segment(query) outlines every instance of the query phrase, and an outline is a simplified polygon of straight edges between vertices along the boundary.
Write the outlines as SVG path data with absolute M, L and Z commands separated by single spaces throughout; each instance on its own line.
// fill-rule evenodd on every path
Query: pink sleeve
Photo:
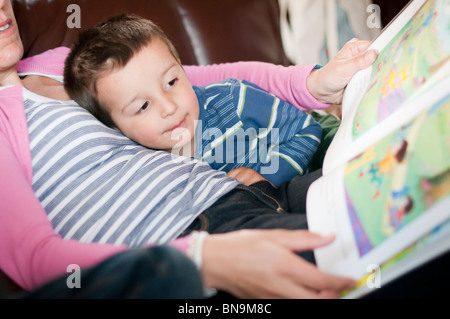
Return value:
M 40 203 L 34 194 L 14 156 L 9 150 L 6 141 L 0 135 L 0 147 L 2 151 L 0 155 L 0 180 L 9 182 L 0 184 L 0 200 L 2 207 L 0 214 L 0 263 L 0 268 L 18 284 L 26 289 L 32 289 L 59 275 L 65 274 L 68 264 L 77 264 L 81 267 L 90 266 L 126 248 L 103 245 L 85 244 L 69 240 L 63 240 L 59 235 L 55 233 Z
M 66 273 L 68 265 L 76 264 L 83 268 L 94 265 L 111 256 L 125 250 L 127 246 L 119 246 L 91 243 L 83 243 L 73 240 L 65 240 L 55 233 L 47 216 L 27 181 L 17 160 L 9 149 L 8 144 L 0 134 L 0 180 L 5 182 L 0 183 L 0 201 L 1 205 L 0 218 L 0 268 L 12 279 L 23 288 L 29 290 L 35 288 L 56 277 Z M 187 237 L 173 241 L 171 245 L 183 251 L 187 250 Z
M 246 80 L 252 82 L 303 110 L 310 109 L 322 109 L 330 106 L 316 100 L 310 93 L 306 85 L 306 80 L 315 65 L 299 65 L 286 67 L 262 62 L 236 62 L 234 63 L 228 63 L 203 66 L 185 66 L 186 72 L 191 82 L 196 85 L 205 85 L 212 82 L 216 82 L 224 80 L 228 78 L 237 78 Z M 63 75 L 64 63 L 65 59 L 70 51 L 68 47 L 59 47 L 35 56 L 27 58 L 17 63 L 16 67 L 18 72 L 36 72 L 54 75 Z
M 330 105 L 319 102 L 311 94 L 306 85 L 306 80 L 315 65 L 306 65 L 308 66 L 299 65 L 286 67 L 262 62 L 236 62 L 234 63 L 229 63 L 204 66 L 185 66 L 186 73 L 193 84 L 198 85 L 205 85 L 212 82 L 216 82 L 224 80 L 228 78 L 237 78 L 246 80 L 252 82 L 302 110 L 313 109 L 323 109 Z
M 65 60 L 70 51 L 70 49 L 66 47 L 57 47 L 57 48 L 46 51 L 38 55 L 26 58 L 16 63 L 17 72 L 32 72 L 41 73 L 49 75 L 59 76 L 63 76 L 64 70 L 64 66 Z
M 185 69 L 192 83 L 196 85 L 203 85 L 233 77 L 247 80 L 258 85 L 301 109 L 319 109 L 328 107 L 329 105 L 318 102 L 310 93 L 306 86 L 306 80 L 315 65 L 304 66 L 300 65 L 296 66 L 285 67 L 263 62 L 236 62 L 204 66 L 185 66 Z M 70 51 L 68 47 L 58 47 L 35 56 L 24 59 L 18 62 L 16 66 L 18 72 L 36 72 L 53 75 L 63 75 L 64 65 L 65 60 Z M 179 243 L 175 242 L 174 246 L 186 252 L 186 241 L 180 239 Z

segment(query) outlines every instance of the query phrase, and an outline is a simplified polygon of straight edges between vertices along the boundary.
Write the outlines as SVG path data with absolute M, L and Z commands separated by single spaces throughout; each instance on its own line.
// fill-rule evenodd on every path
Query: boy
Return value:
M 67 59 L 65 74 L 65 87 L 71 97 L 106 125 L 117 129 L 133 140 L 147 147 L 205 160 L 215 169 L 233 173 L 234 169 L 243 166 L 253 169 L 276 186 L 291 179 L 296 175 L 306 173 L 311 160 L 320 143 L 321 127 L 310 115 L 281 100 L 249 82 L 232 79 L 202 87 L 192 86 L 186 76 L 175 48 L 160 28 L 150 21 L 134 15 L 121 15 L 108 19 L 103 23 L 83 33 Z

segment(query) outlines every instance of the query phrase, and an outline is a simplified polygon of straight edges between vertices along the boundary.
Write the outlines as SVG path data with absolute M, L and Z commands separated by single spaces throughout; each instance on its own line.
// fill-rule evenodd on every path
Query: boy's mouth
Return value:
M 171 129 L 174 130 L 178 128 L 182 128 L 186 126 L 186 118 L 183 119 L 183 120 L 174 127 Z
M 185 135 L 190 133 L 189 132 L 187 128 L 187 122 L 188 120 L 186 115 L 179 123 L 170 129 L 166 131 L 167 132 L 163 135 L 169 136 L 171 139 L 175 140 L 179 140 L 183 137 L 181 136 L 187 136 Z
M 172 127 L 167 130 L 166 132 L 172 132 L 178 129 L 181 129 L 186 128 L 187 124 L 187 116 L 184 116 L 182 120 L 179 123 Z

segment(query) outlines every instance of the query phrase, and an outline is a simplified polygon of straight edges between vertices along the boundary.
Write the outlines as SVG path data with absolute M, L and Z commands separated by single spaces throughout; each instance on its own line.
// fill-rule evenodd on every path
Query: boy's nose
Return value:
M 162 118 L 165 118 L 172 115 L 176 112 L 177 108 L 177 104 L 172 101 L 168 99 L 164 99 L 161 104 L 161 114 Z

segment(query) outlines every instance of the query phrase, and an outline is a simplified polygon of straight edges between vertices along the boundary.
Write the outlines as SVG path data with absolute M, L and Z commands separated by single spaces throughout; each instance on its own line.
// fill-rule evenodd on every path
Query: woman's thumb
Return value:
M 376 50 L 369 50 L 364 53 L 354 58 L 355 69 L 355 73 L 360 70 L 364 69 L 372 65 L 375 61 L 377 57 L 377 53 Z

